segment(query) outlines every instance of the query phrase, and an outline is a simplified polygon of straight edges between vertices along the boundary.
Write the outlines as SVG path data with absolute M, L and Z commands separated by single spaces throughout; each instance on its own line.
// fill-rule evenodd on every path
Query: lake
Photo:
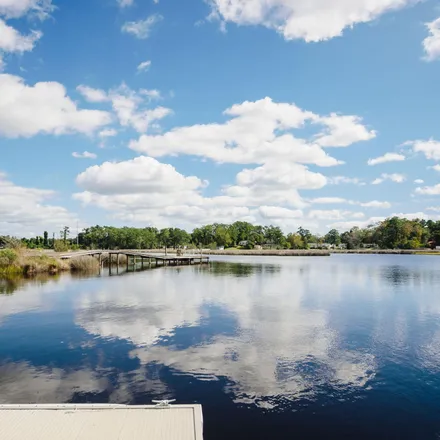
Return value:
M 104 403 L 147 404 L 153 399 L 176 399 L 180 403 L 202 403 L 204 414 L 205 439 L 321 439 L 325 438 L 390 439 L 440 439 L 440 258 L 427 256 L 375 255 L 335 255 L 327 257 L 213 257 L 210 266 L 169 267 L 109 276 L 105 269 L 100 276 L 77 278 L 70 275 L 32 280 L 0 281 L 0 403 Z

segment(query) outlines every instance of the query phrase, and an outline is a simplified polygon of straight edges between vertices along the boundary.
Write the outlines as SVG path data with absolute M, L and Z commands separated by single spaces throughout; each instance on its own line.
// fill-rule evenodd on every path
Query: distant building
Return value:
M 246 240 L 242 240 L 244 241 L 241 241 L 237 244 L 240 246 L 247 246 L 249 242 Z
M 225 248 L 224 246 L 219 246 L 218 245 L 217 250 L 223 251 Z

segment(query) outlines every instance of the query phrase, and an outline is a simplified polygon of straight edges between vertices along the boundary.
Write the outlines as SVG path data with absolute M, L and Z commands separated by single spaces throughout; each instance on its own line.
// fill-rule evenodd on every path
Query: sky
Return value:
M 301 226 L 322 234 L 332 228 L 343 230 L 366 226 L 390 216 L 440 219 L 440 6 L 436 0 L 95 0 L 0 0 L 0 235 L 32 236 L 59 231 L 66 224 L 74 232 L 93 225 L 179 227 L 189 230 L 206 223 L 243 221 L 280 226 L 287 233 Z

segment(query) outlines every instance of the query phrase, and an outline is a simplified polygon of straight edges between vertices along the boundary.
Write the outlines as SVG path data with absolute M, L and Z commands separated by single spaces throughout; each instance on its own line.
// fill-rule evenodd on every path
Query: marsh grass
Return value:
M 99 260 L 94 257 L 90 256 L 81 256 L 76 258 L 72 258 L 69 263 L 70 263 L 70 267 L 71 271 L 76 272 L 95 272 L 99 271 Z

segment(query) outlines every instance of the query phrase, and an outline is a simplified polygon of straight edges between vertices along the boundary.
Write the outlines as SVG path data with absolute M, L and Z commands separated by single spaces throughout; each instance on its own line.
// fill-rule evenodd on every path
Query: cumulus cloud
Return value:
M 418 179 L 414 180 L 414 183 L 417 184 L 423 184 L 424 182 L 425 181 L 421 179 Z
M 63 85 L 56 82 L 40 82 L 33 85 L 26 85 L 23 79 L 17 76 L 5 74 L 0 74 L 0 135 L 13 138 L 20 137 L 29 137 L 39 134 L 53 134 L 57 135 L 73 133 L 91 134 L 101 127 L 111 123 L 111 115 L 107 112 L 95 110 L 83 110 L 78 108 L 75 102 L 69 98 Z
M 115 136 L 118 134 L 117 130 L 113 129 L 107 129 L 100 131 L 98 134 L 99 137 L 102 138 L 114 137 Z
M 338 220 L 345 220 L 348 218 L 355 218 L 353 219 L 363 218 L 365 215 L 361 212 L 356 212 L 345 210 L 332 209 L 334 210 L 312 210 L 308 213 L 308 217 L 312 219 Z
M 373 181 L 372 182 L 373 185 L 377 185 L 382 183 L 388 180 L 393 182 L 396 183 L 403 183 L 406 179 L 406 177 L 402 174 L 395 173 L 391 174 L 384 173 L 380 175 L 382 176 L 378 178 L 377 178 Z
M 388 208 L 392 206 L 389 202 L 381 201 L 375 201 L 377 200 L 367 202 L 363 202 L 355 201 L 337 197 L 323 197 L 319 198 L 311 199 L 309 203 L 316 204 L 340 204 L 357 205 L 368 208 Z
M 425 59 L 428 61 L 433 61 L 440 57 L 440 17 L 435 20 L 426 24 L 426 26 L 429 32 L 429 36 L 423 40 L 423 46 L 425 54 Z
M 122 84 L 121 86 L 109 92 L 109 97 L 112 103 L 113 110 L 118 118 L 121 125 L 125 127 L 131 127 L 140 133 L 145 133 L 152 124 L 172 114 L 172 110 L 168 108 L 160 106 L 153 108 L 148 107 L 152 97 L 158 97 L 158 92 L 153 93 L 149 90 L 141 90 L 137 93 L 129 88 L 126 84 Z
M 413 151 L 416 153 L 420 153 L 424 154 L 427 159 L 436 160 L 440 160 L 440 142 L 432 139 L 426 141 L 424 140 L 419 140 L 406 142 L 404 145 L 412 146 Z
M 273 102 L 269 97 L 255 102 L 245 102 L 233 105 L 224 112 L 228 119 L 223 123 L 178 127 L 159 135 L 146 134 L 129 144 L 132 149 L 148 155 L 129 161 L 105 164 L 87 170 L 78 177 L 77 182 L 85 190 L 74 197 L 84 203 L 100 206 L 120 218 L 134 222 L 148 222 L 160 225 L 189 223 L 192 227 L 196 224 L 221 221 L 230 222 L 238 219 L 266 224 L 270 220 L 283 227 L 293 223 L 300 211 L 308 205 L 299 192 L 321 189 L 329 182 L 323 174 L 309 169 L 306 165 L 310 164 L 325 167 L 337 165 L 341 162 L 327 154 L 323 146 L 348 146 L 348 142 L 365 141 L 365 131 L 352 128 L 361 122 L 359 118 L 333 115 L 321 116 L 299 108 L 293 104 Z M 172 167 L 155 160 L 159 157 L 179 154 L 196 156 L 222 163 L 243 164 L 247 166 L 236 174 L 235 182 L 224 185 L 216 195 L 206 196 L 202 178 L 184 176 Z M 142 115 L 142 110 L 137 108 L 139 96 L 145 91 L 134 93 L 124 85 L 107 93 L 121 124 L 134 126 L 138 131 L 149 128 L 141 125 L 149 118 L 143 115 L 138 122 L 135 115 Z M 292 131 L 305 128 L 307 122 L 312 129 L 309 140 L 295 137 Z M 193 188 L 182 187 L 182 182 L 197 182 Z M 170 175 L 163 184 L 166 169 Z M 159 173 L 153 177 L 153 169 Z
M 140 89 L 139 91 L 134 91 L 123 82 L 120 86 L 107 91 L 96 89 L 83 85 L 78 86 L 77 89 L 86 100 L 93 103 L 104 102 L 110 103 L 115 114 L 120 124 L 124 127 L 129 127 L 133 128 L 140 133 L 145 133 L 152 124 L 172 114 L 172 110 L 168 108 L 161 106 L 151 108 L 150 105 L 153 100 L 161 98 L 159 90 Z
M 392 207 L 390 206 L 392 205 L 389 202 L 379 201 L 374 200 L 376 201 L 364 202 L 366 203 L 360 203 L 360 206 L 370 208 L 382 208 L 384 209 Z
M 223 113 L 231 119 L 222 124 L 217 123 L 179 127 L 160 135 L 144 135 L 129 144 L 131 149 L 155 157 L 183 154 L 203 157 L 222 163 L 260 164 L 276 160 L 308 164 L 312 163 L 321 166 L 333 166 L 342 163 L 326 153 L 322 146 L 348 146 L 348 141 L 352 144 L 373 135 L 365 136 L 365 129 L 358 129 L 360 118 L 332 115 L 328 117 L 322 117 L 301 109 L 294 104 L 277 103 L 268 98 L 257 101 L 235 104 Z M 290 131 L 303 128 L 306 122 L 325 127 L 324 133 L 307 140 L 295 137 Z
M 335 0 L 331 1 L 325 0 L 207 0 L 212 9 L 210 19 L 219 19 L 223 24 L 230 22 L 240 25 L 260 25 L 274 30 L 280 34 L 287 40 L 301 39 L 307 42 L 316 42 L 330 39 L 342 35 L 345 29 L 349 29 L 360 23 L 368 23 L 391 11 L 401 9 L 419 1 L 417 0 L 377 0 L 373 1 L 367 0 Z
M 30 51 L 34 48 L 36 42 L 41 38 L 42 34 L 40 31 L 33 31 L 27 35 L 22 35 L 14 28 L 5 23 L 1 18 L 0 21 L 0 51 L 14 53 L 21 53 L 25 52 Z
M 424 195 L 439 195 L 440 193 L 440 184 L 438 184 L 433 186 L 417 187 L 415 191 L 417 194 Z
M 362 179 L 358 178 L 354 178 L 345 176 L 335 176 L 331 177 L 328 177 L 328 182 L 330 185 L 351 184 L 362 186 L 366 184 L 364 183 Z
M 32 14 L 37 16 L 38 18 L 43 19 L 47 18 L 54 9 L 54 5 L 52 4 L 52 0 L 0 0 L 0 14 L 8 18 L 18 18 L 23 16 L 27 14 Z
M 387 153 L 382 156 L 373 159 L 369 159 L 368 161 L 368 165 L 372 166 L 384 163 L 391 162 L 399 161 L 403 161 L 406 159 L 404 155 L 395 153 Z
M 109 100 L 109 99 L 106 92 L 100 89 L 96 89 L 83 85 L 77 86 L 77 90 L 88 102 L 95 103 L 105 102 Z
M 299 189 L 316 189 L 325 185 L 326 180 L 323 175 L 309 171 L 304 165 L 287 163 L 283 166 L 268 164 L 252 169 L 245 169 L 237 174 L 235 184 L 224 187 L 220 195 L 209 197 L 204 196 L 203 191 L 209 183 L 195 176 L 184 176 L 170 165 L 159 162 L 154 158 L 142 156 L 131 160 L 122 162 L 107 162 L 101 165 L 88 168 L 77 177 L 77 184 L 85 190 L 73 196 L 84 204 L 92 204 L 114 213 L 117 217 L 128 221 L 150 223 L 158 225 L 178 224 L 184 226 L 214 222 L 242 220 L 255 222 L 275 218 L 281 221 L 295 218 L 300 213 L 290 208 L 304 208 L 306 204 L 298 193 Z
M 36 233 L 41 234 L 43 230 L 53 230 L 57 231 L 63 226 L 71 223 L 77 219 L 76 215 L 68 211 L 64 207 L 48 204 L 48 201 L 56 195 L 54 191 L 19 186 L 8 180 L 5 174 L 0 174 L 0 235 L 7 234 L 23 236 Z
M 262 217 L 270 220 L 273 219 L 297 219 L 303 217 L 303 210 L 294 210 L 286 208 L 274 206 L 262 206 L 259 208 L 259 212 Z
M 83 159 L 96 159 L 97 157 L 98 156 L 94 153 L 93 153 L 86 151 L 82 152 L 84 153 L 73 152 L 72 155 L 74 158 Z
M 152 64 L 150 60 L 148 60 L 146 61 L 141 63 L 137 66 L 137 70 L 140 74 L 140 72 L 144 72 L 148 71 Z
M 440 164 L 436 164 L 438 165 L 435 165 L 431 167 L 429 168 L 431 168 L 435 171 L 440 172 Z
M 150 35 L 153 27 L 163 19 L 162 15 L 157 14 L 153 14 L 144 20 L 134 21 L 124 23 L 122 27 L 122 32 L 130 34 L 134 36 L 139 39 L 147 39 Z
M 331 114 L 330 116 L 317 118 L 317 122 L 327 127 L 325 133 L 317 137 L 316 142 L 323 147 L 346 147 L 351 145 L 356 142 L 370 140 L 377 136 L 375 130 L 368 130 L 362 123 L 361 117 L 353 116 L 343 116 L 335 114 Z
M 194 177 L 186 177 L 176 171 L 174 167 L 170 165 L 161 163 L 151 158 L 142 156 L 134 159 L 123 162 L 106 162 L 101 165 L 94 166 L 89 168 L 77 177 L 77 183 L 84 189 L 102 194 L 123 194 L 146 193 L 150 194 L 155 193 L 165 194 L 174 192 L 176 188 L 181 191 L 195 191 L 208 183 Z
M 313 204 L 341 204 L 352 203 L 352 202 L 346 199 L 338 197 L 320 197 L 318 198 L 314 198 L 309 201 Z

